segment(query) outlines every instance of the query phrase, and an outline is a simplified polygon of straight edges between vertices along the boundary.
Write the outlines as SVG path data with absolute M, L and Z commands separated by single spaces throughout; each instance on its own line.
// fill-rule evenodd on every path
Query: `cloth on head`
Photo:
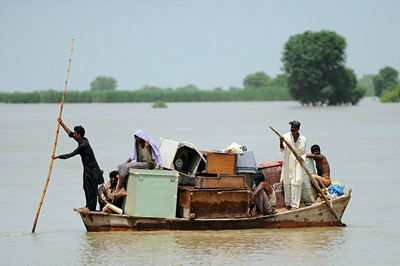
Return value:
M 137 130 L 134 134 L 134 137 L 136 136 L 144 140 L 144 141 L 148 141 L 151 147 L 151 152 L 152 157 L 158 165 L 162 166 L 162 160 L 161 155 L 159 149 L 157 145 L 145 132 L 141 130 Z M 136 140 L 134 139 L 134 150 L 130 157 L 130 159 L 134 162 L 138 161 L 137 160 L 137 153 Z

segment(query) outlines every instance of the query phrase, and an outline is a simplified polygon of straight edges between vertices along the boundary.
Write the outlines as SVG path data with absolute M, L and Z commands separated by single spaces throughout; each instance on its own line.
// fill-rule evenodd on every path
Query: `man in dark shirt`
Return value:
M 104 182 L 103 173 L 99 166 L 97 162 L 93 151 L 89 143 L 88 139 L 84 137 L 85 131 L 82 126 L 76 126 L 73 133 L 62 121 L 59 117 L 58 121 L 70 138 L 74 138 L 78 142 L 78 146 L 75 150 L 70 153 L 66 154 L 53 156 L 53 159 L 67 159 L 79 154 L 81 158 L 84 170 L 83 173 L 83 188 L 85 193 L 86 203 L 85 207 L 80 208 L 81 211 L 96 211 L 97 195 L 97 190 L 98 184 L 102 184 Z

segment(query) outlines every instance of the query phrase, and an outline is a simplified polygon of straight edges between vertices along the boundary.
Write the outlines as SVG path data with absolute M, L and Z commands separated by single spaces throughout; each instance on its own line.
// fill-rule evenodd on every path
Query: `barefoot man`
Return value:
M 248 217 L 268 215 L 271 214 L 276 213 L 275 208 L 276 201 L 276 197 L 275 192 L 271 186 L 268 182 L 264 182 L 265 178 L 263 174 L 257 173 L 254 177 L 254 182 L 255 186 L 253 190 L 253 193 L 248 204 L 247 213 Z M 252 208 L 253 201 L 254 204 Z
M 53 156 L 52 155 L 53 159 L 67 159 L 80 154 L 83 166 L 83 187 L 85 194 L 86 202 L 86 206 L 78 209 L 84 211 L 95 211 L 97 202 L 97 189 L 98 185 L 104 182 L 103 176 L 103 172 L 100 168 L 97 162 L 93 151 L 89 143 L 88 139 L 84 137 L 86 132 L 82 126 L 75 126 L 73 133 L 62 121 L 60 117 L 58 121 L 70 138 L 72 138 L 78 142 L 78 146 L 75 150 L 70 153 L 61 155 L 57 155 Z
M 316 144 L 311 147 L 311 153 L 313 154 L 307 154 L 306 158 L 310 158 L 312 159 L 316 162 L 317 174 L 319 175 L 313 175 L 314 178 L 321 187 L 326 186 L 324 187 L 328 187 L 331 185 L 330 172 L 330 167 L 328 162 L 325 156 L 321 154 L 319 145 Z
M 157 168 L 162 166 L 162 161 L 158 146 L 156 144 L 144 131 L 139 130 L 134 133 L 134 151 L 125 163 L 118 165 L 119 178 L 117 186 L 115 191 L 110 195 L 116 198 L 126 196 L 127 193 L 124 187 L 125 181 L 129 174 L 129 169 L 153 169 L 156 165 Z
M 288 210 L 294 211 L 299 208 L 301 196 L 303 170 L 298 160 L 304 160 L 306 157 L 306 137 L 299 133 L 301 122 L 294 120 L 289 122 L 290 126 L 290 132 L 283 135 L 280 139 L 280 153 L 284 153 L 284 158 L 281 175 L 281 181 L 283 181 L 284 188 L 284 192 L 285 204 Z M 285 140 L 292 146 L 296 152 L 300 157 L 297 159 L 289 148 L 284 141 Z

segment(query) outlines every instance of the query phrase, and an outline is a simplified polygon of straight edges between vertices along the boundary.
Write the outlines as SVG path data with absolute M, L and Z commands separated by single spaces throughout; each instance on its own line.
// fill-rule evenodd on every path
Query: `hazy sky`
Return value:
M 314 0 L 310 1 L 234 0 L 150 0 L 144 1 L 60 0 L 0 0 L 0 92 L 37 91 L 50 89 L 63 90 L 67 72 L 72 39 L 75 39 L 67 90 L 88 90 L 92 81 L 98 76 L 112 76 L 118 81 L 118 90 L 135 90 L 145 85 L 176 88 L 192 84 L 202 89 L 241 87 L 245 76 L 262 70 L 273 78 L 282 72 L 281 58 L 284 45 L 291 35 L 300 34 L 308 30 L 314 31 L 327 30 L 335 31 L 347 40 L 346 66 L 353 69 L 359 78 L 364 74 L 377 74 L 382 67 L 390 66 L 400 71 L 400 33 L 400 1 L 396 0 L 342 0 L 328 1 Z

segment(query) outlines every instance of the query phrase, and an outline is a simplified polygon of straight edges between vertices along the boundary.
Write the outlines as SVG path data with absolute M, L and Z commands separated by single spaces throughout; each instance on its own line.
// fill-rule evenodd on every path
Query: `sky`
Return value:
M 82 91 L 90 89 L 90 83 L 98 76 L 114 77 L 118 84 L 117 90 L 137 90 L 145 85 L 166 88 L 178 88 L 191 84 L 203 90 L 211 90 L 217 87 L 227 90 L 231 87 L 243 87 L 243 81 L 247 75 L 262 71 L 273 78 L 282 73 L 282 53 L 284 45 L 291 36 L 309 31 L 332 30 L 346 39 L 346 66 L 354 70 L 359 78 L 366 74 L 377 74 L 382 67 L 390 66 L 400 71 L 400 33 L 400 1 L 396 0 L 323 0 L 241 0 L 146 0 L 78 0 L 61 1 L 57 0 L 0 0 L 0 92 L 31 92 L 52 89 L 63 91 L 65 84 L 73 39 L 74 41 L 71 63 L 66 90 Z

